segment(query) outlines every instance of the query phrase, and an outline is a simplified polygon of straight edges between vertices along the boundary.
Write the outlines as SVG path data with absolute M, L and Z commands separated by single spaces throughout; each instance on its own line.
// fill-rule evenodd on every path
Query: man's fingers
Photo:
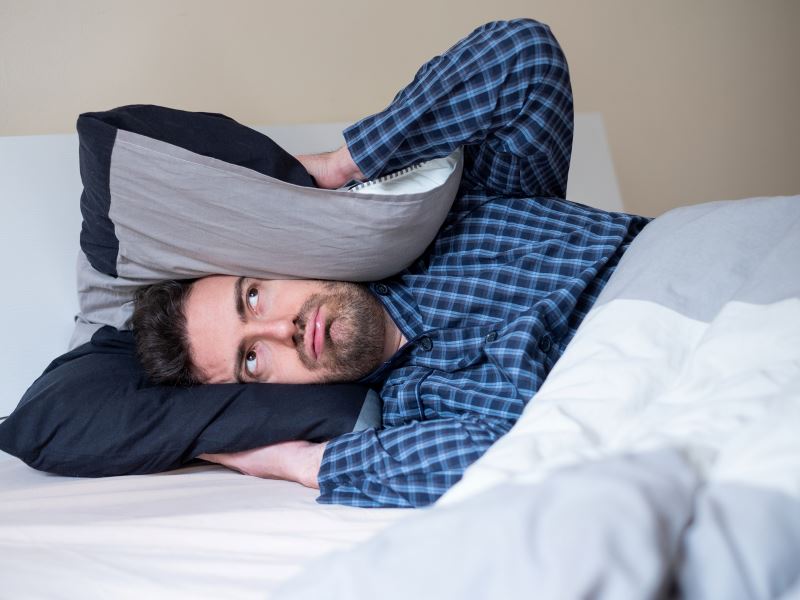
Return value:
M 278 479 L 294 481 L 313 488 L 318 488 L 317 477 L 325 445 L 303 441 L 288 441 L 234 453 L 200 454 L 198 458 L 222 465 L 248 475 L 269 479 Z
M 347 146 L 343 146 L 336 151 L 318 154 L 299 155 L 295 157 L 314 178 L 318 186 L 327 189 L 336 189 L 353 179 L 360 180 L 365 178 L 353 161 Z

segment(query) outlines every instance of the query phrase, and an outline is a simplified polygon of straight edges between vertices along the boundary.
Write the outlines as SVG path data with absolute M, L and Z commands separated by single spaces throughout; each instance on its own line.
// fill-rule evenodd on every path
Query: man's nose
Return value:
M 286 318 L 280 319 L 272 319 L 253 321 L 246 326 L 248 336 L 266 339 L 277 342 L 294 345 L 293 338 L 298 331 L 297 325 L 293 319 Z

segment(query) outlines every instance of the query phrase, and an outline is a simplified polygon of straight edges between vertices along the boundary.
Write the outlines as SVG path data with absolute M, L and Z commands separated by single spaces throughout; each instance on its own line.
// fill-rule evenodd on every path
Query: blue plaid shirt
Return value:
M 463 145 L 465 165 L 460 191 L 448 217 L 428 251 L 403 273 L 369 285 L 409 342 L 367 380 L 379 390 L 383 400 L 383 429 L 346 434 L 328 442 L 319 472 L 320 502 L 365 506 L 422 506 L 434 501 L 462 477 L 464 470 L 510 429 L 562 353 L 633 237 L 648 223 L 646 218 L 601 211 L 564 200 L 572 142 L 573 120 L 572 98 L 566 59 L 548 27 L 530 20 L 488 23 L 424 66 L 386 109 L 349 127 L 344 134 L 354 160 L 368 178 L 400 169 L 409 164 L 446 155 Z

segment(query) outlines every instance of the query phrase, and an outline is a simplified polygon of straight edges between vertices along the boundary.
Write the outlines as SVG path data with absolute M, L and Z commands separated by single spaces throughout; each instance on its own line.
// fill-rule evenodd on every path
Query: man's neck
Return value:
M 407 341 L 400 330 L 394 322 L 388 312 L 384 308 L 385 336 L 385 342 L 383 356 L 383 362 L 388 361 Z

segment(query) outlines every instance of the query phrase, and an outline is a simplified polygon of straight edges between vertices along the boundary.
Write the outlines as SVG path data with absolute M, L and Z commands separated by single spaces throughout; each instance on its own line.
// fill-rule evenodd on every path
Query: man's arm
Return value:
M 465 146 L 464 185 L 510 196 L 551 196 L 564 197 L 572 145 L 573 117 L 572 96 L 567 63 L 560 46 L 546 25 L 527 19 L 489 23 L 477 29 L 446 52 L 422 66 L 411 83 L 400 92 L 385 110 L 359 121 L 344 132 L 346 147 L 328 155 L 298 157 L 323 187 L 338 187 L 354 176 L 355 168 L 367 179 L 401 169 L 413 163 L 447 155 L 460 146 Z M 323 174 L 342 173 L 327 180 Z
M 458 417 L 416 422 L 380 430 L 368 430 L 338 437 L 327 443 L 318 478 L 320 493 L 319 502 L 336 503 L 366 507 L 394 506 L 399 507 L 417 507 L 429 505 L 461 479 L 466 468 L 486 452 L 490 446 L 510 429 L 512 422 L 506 419 L 483 417 L 476 414 L 463 414 Z
M 446 155 L 459 146 L 465 146 L 465 175 L 461 186 L 506 196 L 565 196 L 571 149 L 573 122 L 572 99 L 566 59 L 548 27 L 529 19 L 483 25 L 442 55 L 429 61 L 386 110 L 360 121 L 344 132 L 348 150 L 359 169 L 370 178 L 418 161 Z M 322 501 L 367 506 L 418 506 L 430 504 L 460 479 L 465 469 L 513 425 L 509 419 L 470 412 L 450 418 L 439 418 L 376 431 L 372 430 L 341 436 L 330 441 L 325 449 L 318 479 Z M 472 402 L 463 389 L 464 404 L 479 410 L 480 401 Z
M 197 458 L 222 465 L 247 475 L 271 479 L 279 479 L 297 482 L 307 487 L 318 489 L 317 476 L 327 443 L 313 443 L 305 441 L 288 441 L 250 450 L 232 453 L 208 454 L 201 454 Z
M 501 195 L 565 195 L 573 128 L 572 101 L 567 65 L 559 45 L 546 26 L 531 20 L 491 23 L 479 28 L 444 54 L 429 61 L 386 110 L 357 123 L 344 132 L 347 146 L 321 160 L 336 161 L 343 173 L 355 167 L 370 178 L 420 161 L 447 155 L 465 144 L 465 186 L 485 189 Z M 381 430 L 370 430 L 341 436 L 326 443 L 318 474 L 321 501 L 367 506 L 418 506 L 430 504 L 460 479 L 465 469 L 512 426 L 509 420 L 470 413 L 454 418 L 435 419 Z M 352 177 L 341 174 L 332 188 Z M 294 460 L 300 465 L 304 460 L 301 449 Z
M 412 507 L 428 505 L 437 499 L 461 478 L 466 467 L 479 458 L 512 424 L 507 420 L 465 415 L 460 418 L 440 419 L 379 430 L 369 430 L 344 435 L 327 442 L 318 444 L 301 441 L 291 441 L 235 453 L 198 455 L 201 459 L 220 464 L 244 474 L 263 478 L 288 480 L 321 490 L 320 502 L 346 504 L 367 507 L 393 506 Z

